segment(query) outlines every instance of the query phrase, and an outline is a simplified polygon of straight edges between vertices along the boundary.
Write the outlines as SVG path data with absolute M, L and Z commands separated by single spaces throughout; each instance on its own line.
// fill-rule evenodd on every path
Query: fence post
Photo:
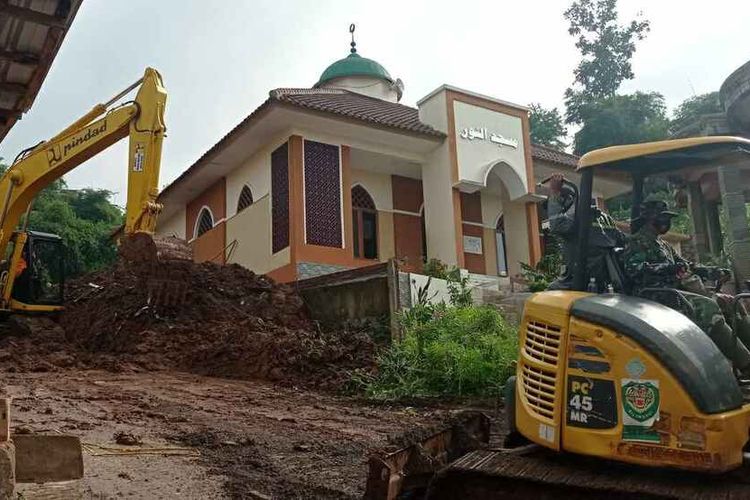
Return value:
M 401 340 L 402 334 L 397 314 L 401 311 L 399 281 L 399 269 L 398 262 L 394 257 L 388 260 L 387 273 L 387 283 L 389 298 L 390 328 L 392 342 L 397 342 Z

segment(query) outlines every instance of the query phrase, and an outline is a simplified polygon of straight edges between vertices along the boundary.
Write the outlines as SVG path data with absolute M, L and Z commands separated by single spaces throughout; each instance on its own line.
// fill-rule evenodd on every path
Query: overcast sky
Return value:
M 517 103 L 539 102 L 546 107 L 562 106 L 562 94 L 570 82 L 579 57 L 562 15 L 570 0 L 386 1 L 323 0 L 313 1 L 257 0 L 85 0 L 33 106 L 0 145 L 0 156 L 10 160 L 23 148 L 54 135 L 97 102 L 103 102 L 141 76 L 146 65 L 160 70 L 169 93 L 167 115 L 168 136 L 163 151 L 161 183 L 164 187 L 268 97 L 269 90 L 279 87 L 310 87 L 329 63 L 349 54 L 348 24 L 356 23 L 359 54 L 382 63 L 393 77 L 405 81 L 404 104 L 411 105 L 443 82 Z M 746 42 L 750 3 L 745 0 L 714 0 L 708 3 L 677 0 L 620 0 L 621 19 L 629 19 L 640 11 L 652 24 L 651 34 L 639 44 L 633 62 L 636 79 L 624 85 L 622 91 L 661 91 L 671 109 L 691 95 L 716 90 L 730 73 L 750 58 L 750 43 Z M 124 141 L 65 176 L 71 187 L 97 187 L 116 191 L 116 203 L 125 203 L 127 150 Z

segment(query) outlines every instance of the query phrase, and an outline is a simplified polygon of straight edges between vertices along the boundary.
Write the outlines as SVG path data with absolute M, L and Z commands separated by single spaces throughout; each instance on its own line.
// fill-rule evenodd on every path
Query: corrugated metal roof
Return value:
M 0 0 L 0 141 L 4 138 L 22 114 L 28 111 L 35 99 L 66 34 L 83 0 Z

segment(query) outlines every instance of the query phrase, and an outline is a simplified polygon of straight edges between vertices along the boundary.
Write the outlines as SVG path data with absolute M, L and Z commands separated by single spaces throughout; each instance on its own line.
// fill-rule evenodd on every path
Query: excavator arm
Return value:
M 153 235 L 161 206 L 157 201 L 162 142 L 165 134 L 164 114 L 167 94 L 158 71 L 147 67 L 143 77 L 106 103 L 99 104 L 56 136 L 23 153 L 0 179 L 0 256 L 10 260 L 7 272 L 3 273 L 1 309 L 9 309 L 15 279 L 28 233 L 16 230 L 24 214 L 28 212 L 35 196 L 54 181 L 123 138 L 129 137 L 128 183 L 126 214 L 121 242 L 134 241 L 134 246 L 144 252 L 144 246 L 154 246 Z M 113 104 L 137 87 L 136 100 L 111 108 Z M 12 254 L 8 256 L 11 240 L 13 244 Z M 145 249 L 156 254 L 155 247 Z
M 119 238 L 121 256 L 130 261 L 158 261 L 190 258 L 190 248 L 179 239 L 165 240 L 166 250 L 155 239 L 154 232 L 161 205 L 157 203 L 161 150 L 165 132 L 164 115 L 167 95 L 158 72 L 148 67 L 143 77 L 107 102 L 98 105 L 54 137 L 23 152 L 0 179 L 0 314 L 5 331 L 17 329 L 31 335 L 36 321 L 49 321 L 44 318 L 12 313 L 49 312 L 62 309 L 63 267 L 60 236 L 26 230 L 33 200 L 40 191 L 65 174 L 123 138 L 129 136 L 128 186 L 125 219 Z M 78 437 L 59 435 L 10 435 L 9 416 L 10 407 L 8 398 L 0 398 L 0 475 L 10 475 L 11 489 L 14 482 L 44 482 L 80 479 L 83 475 L 82 447 Z M 135 100 L 113 106 L 137 87 Z M 171 294 L 185 284 L 163 282 Z M 149 283 L 147 287 L 158 292 L 160 283 Z M 0 490 L 9 484 L 0 476 Z M 55 290 L 56 298 L 50 300 L 49 290 Z M 157 304 L 162 293 L 154 296 Z

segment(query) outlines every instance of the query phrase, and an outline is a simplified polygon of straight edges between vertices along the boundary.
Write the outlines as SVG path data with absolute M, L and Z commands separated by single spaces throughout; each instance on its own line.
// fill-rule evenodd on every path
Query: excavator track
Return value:
M 518 499 L 577 498 L 584 499 L 656 499 L 725 500 L 750 498 L 750 471 L 746 468 L 720 475 L 709 475 L 669 469 L 647 468 L 587 457 L 559 453 L 534 445 L 513 449 L 475 450 L 458 459 L 435 475 L 424 498 L 434 500 L 469 498 L 478 500 L 499 498 Z
M 439 429 L 429 429 L 425 432 L 408 432 L 397 451 L 375 453 L 369 458 L 370 471 L 364 498 L 369 500 L 422 499 L 426 500 L 483 499 L 569 499 L 646 499 L 730 500 L 750 498 L 750 466 L 727 473 L 715 475 L 663 468 L 649 468 L 596 458 L 556 452 L 519 438 L 511 440 L 500 419 L 491 419 L 481 412 L 464 412 Z

